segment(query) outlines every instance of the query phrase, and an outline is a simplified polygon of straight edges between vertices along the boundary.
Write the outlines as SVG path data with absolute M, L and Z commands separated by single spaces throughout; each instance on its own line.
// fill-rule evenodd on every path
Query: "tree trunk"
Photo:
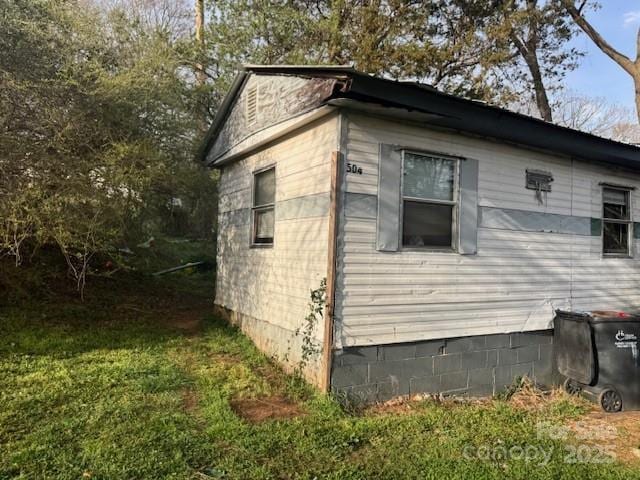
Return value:
M 635 93 L 635 99 L 636 111 L 638 119 L 638 124 L 640 124 L 640 71 L 638 71 L 633 77 L 634 81 Z
M 204 0 L 195 0 L 195 37 L 197 49 L 197 60 L 195 66 L 196 84 L 199 90 L 198 95 L 200 107 L 198 114 L 198 126 L 201 132 L 206 132 L 208 127 L 207 115 L 208 107 L 208 102 L 205 89 L 203 88 L 206 84 L 206 75 L 205 66 L 203 62 L 206 46 L 204 32 L 205 21 L 204 12 Z
M 540 69 L 535 51 L 532 55 L 528 55 L 525 59 L 531 73 L 533 80 L 534 90 L 536 99 L 536 103 L 542 119 L 548 122 L 552 122 L 552 112 Z
M 196 80 L 199 86 L 204 85 L 206 77 L 204 66 L 201 62 L 202 57 L 204 54 L 205 49 L 204 26 L 204 0 L 195 0 L 195 37 L 198 49 L 199 62 L 196 65 Z
M 347 18 L 347 7 L 340 2 L 336 2 L 336 6 L 331 8 L 335 10 L 330 15 L 337 14 L 337 23 L 331 26 L 331 30 L 328 31 L 328 38 L 329 42 L 328 51 L 328 64 L 344 64 L 342 36 Z
M 538 109 L 541 116 L 545 121 L 552 122 L 552 114 L 537 55 L 538 41 L 537 30 L 539 27 L 532 12 L 536 7 L 536 1 L 530 0 L 527 3 L 531 23 L 529 35 L 527 39 L 521 39 L 513 27 L 509 24 L 511 29 L 509 34 L 511 41 L 526 64 L 532 77 L 535 97 Z

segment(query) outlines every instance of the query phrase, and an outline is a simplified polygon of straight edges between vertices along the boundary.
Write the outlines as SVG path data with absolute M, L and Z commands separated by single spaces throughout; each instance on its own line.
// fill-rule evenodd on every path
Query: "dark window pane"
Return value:
M 605 203 L 604 206 L 604 218 L 625 220 L 629 218 L 628 215 L 628 209 L 626 205 L 617 205 Z
M 629 254 L 628 244 L 629 236 L 629 224 L 625 224 L 604 222 L 603 225 L 603 253 L 624 254 Z
M 275 203 L 275 169 L 272 169 L 256 174 L 255 179 L 254 206 L 258 206 L 267 205 Z
M 254 221 L 254 243 L 259 244 L 268 244 L 273 243 L 274 231 L 274 209 L 266 209 L 264 210 L 256 210 L 254 213 L 255 216 Z
M 412 246 L 451 247 L 452 241 L 452 218 L 453 206 L 423 203 L 410 201 L 404 201 L 403 216 L 403 246 Z
M 447 200 L 453 200 L 454 172 L 454 161 L 446 159 L 438 158 L 406 152 L 404 156 L 403 189 L 404 196 L 426 199 Z

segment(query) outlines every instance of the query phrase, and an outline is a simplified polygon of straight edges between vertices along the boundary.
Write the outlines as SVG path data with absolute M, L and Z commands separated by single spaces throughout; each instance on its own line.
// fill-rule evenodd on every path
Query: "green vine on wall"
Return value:
M 323 318 L 324 309 L 326 304 L 326 278 L 322 278 L 319 288 L 310 291 L 309 313 L 305 318 L 303 324 L 295 332 L 296 336 L 301 336 L 302 345 L 301 358 L 299 365 L 300 370 L 304 369 L 308 364 L 310 360 L 319 354 L 322 350 L 322 345 L 316 338 L 315 333 L 317 325 Z

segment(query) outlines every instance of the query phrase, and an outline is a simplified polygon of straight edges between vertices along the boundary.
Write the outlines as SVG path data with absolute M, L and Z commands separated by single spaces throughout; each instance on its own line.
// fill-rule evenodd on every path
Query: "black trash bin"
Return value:
M 594 398 L 606 412 L 614 412 L 640 409 L 640 361 L 638 349 L 638 338 L 640 338 L 640 316 L 617 312 L 602 311 L 585 313 L 557 311 L 554 322 L 554 349 L 556 362 L 559 373 L 566 377 L 564 387 L 571 395 L 582 392 Z

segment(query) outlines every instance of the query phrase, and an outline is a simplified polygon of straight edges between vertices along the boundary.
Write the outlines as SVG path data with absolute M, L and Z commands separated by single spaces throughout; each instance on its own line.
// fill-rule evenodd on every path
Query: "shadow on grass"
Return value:
M 165 278 L 159 279 L 137 274 L 122 276 L 116 279 L 93 278 L 82 302 L 74 292 L 65 289 L 57 294 L 24 298 L 10 306 L 0 307 L 0 355 L 19 354 L 67 356 L 99 349 L 148 348 L 166 343 L 185 334 L 184 326 L 187 320 L 197 327 L 206 322 L 232 336 L 233 330 L 212 318 L 213 296 L 209 293 L 213 284 L 213 275 L 195 275 L 190 278 Z

